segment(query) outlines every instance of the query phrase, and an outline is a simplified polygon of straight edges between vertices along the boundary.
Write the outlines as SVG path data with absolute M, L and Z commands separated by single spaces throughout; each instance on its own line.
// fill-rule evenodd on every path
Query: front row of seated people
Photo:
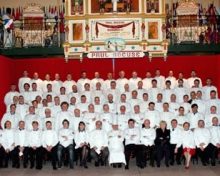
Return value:
M 9 159 L 11 158 L 13 168 L 20 168 L 20 162 L 23 161 L 23 168 L 31 167 L 30 168 L 42 169 L 44 160 L 51 160 L 53 169 L 61 168 L 64 164 L 74 169 L 74 161 L 80 161 L 80 167 L 88 168 L 87 163 L 88 159 L 93 160 L 96 167 L 106 165 L 108 160 L 111 166 L 120 168 L 124 163 L 125 169 L 129 169 L 129 165 L 130 159 L 136 157 L 136 165 L 140 168 L 145 168 L 148 164 L 154 167 L 154 161 L 159 168 L 164 155 L 166 168 L 175 163 L 179 166 L 185 158 L 185 168 L 189 169 L 190 162 L 192 157 L 197 156 L 201 158 L 202 165 L 205 166 L 211 163 L 212 167 L 216 165 L 216 160 L 218 152 L 220 148 L 220 130 L 218 118 L 212 117 L 212 127 L 206 128 L 203 120 L 198 120 L 198 126 L 192 129 L 189 122 L 185 122 L 182 129 L 179 127 L 176 119 L 171 120 L 170 129 L 167 129 L 167 123 L 162 120 L 157 128 L 153 128 L 149 119 L 144 120 L 142 128 L 136 127 L 134 118 L 127 121 L 128 126 L 124 131 L 120 130 L 118 124 L 112 123 L 112 129 L 107 133 L 103 126 L 103 122 L 98 119 L 95 123 L 95 129 L 90 131 L 86 131 L 86 124 L 82 121 L 79 122 L 77 131 L 73 131 L 70 127 L 70 122 L 65 119 L 62 122 L 62 128 L 58 131 L 54 130 L 53 123 L 49 120 L 45 122 L 45 130 L 40 130 L 38 121 L 32 121 L 32 130 L 28 130 L 24 121 L 19 121 L 18 128 L 13 130 L 11 121 L 7 120 L 4 124 L 4 130 L 0 130 L 0 167 L 8 168 Z

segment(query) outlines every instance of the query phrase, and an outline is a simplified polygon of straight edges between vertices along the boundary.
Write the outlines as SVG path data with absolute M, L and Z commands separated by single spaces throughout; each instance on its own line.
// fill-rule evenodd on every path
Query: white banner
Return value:
M 90 21 L 90 41 L 93 42 L 99 42 L 104 41 L 109 38 L 121 38 L 127 41 L 141 41 L 141 19 L 93 19 L 91 20 Z
M 138 51 L 122 51 L 118 52 L 91 52 L 86 56 L 89 58 L 139 58 L 144 57 L 144 52 Z

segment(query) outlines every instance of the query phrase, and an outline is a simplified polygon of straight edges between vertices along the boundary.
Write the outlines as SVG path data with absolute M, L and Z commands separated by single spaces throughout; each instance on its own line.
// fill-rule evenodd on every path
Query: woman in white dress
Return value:
M 189 169 L 189 166 L 191 159 L 192 156 L 195 155 L 195 147 L 194 136 L 193 132 L 189 129 L 190 125 L 188 122 L 185 122 L 183 125 L 183 130 L 181 136 L 181 137 L 178 144 L 176 146 L 175 153 L 177 153 L 179 147 L 182 146 L 183 148 L 183 153 L 185 157 L 186 160 L 185 169 Z
M 85 123 L 81 121 L 79 124 L 78 129 L 78 131 L 76 131 L 75 138 L 75 145 L 76 143 L 75 149 L 77 149 L 77 153 L 80 154 L 80 166 L 84 166 L 84 168 L 88 168 L 87 164 L 88 152 L 89 152 L 88 135 L 85 129 Z
M 124 136 L 122 131 L 118 129 L 118 125 L 113 124 L 112 126 L 112 130 L 110 131 L 108 135 L 109 147 L 110 156 L 109 157 L 109 162 L 110 166 L 112 164 L 114 168 L 116 167 L 121 168 L 122 164 L 122 163 L 126 164 L 124 151 L 124 147 L 123 143 L 124 139 Z

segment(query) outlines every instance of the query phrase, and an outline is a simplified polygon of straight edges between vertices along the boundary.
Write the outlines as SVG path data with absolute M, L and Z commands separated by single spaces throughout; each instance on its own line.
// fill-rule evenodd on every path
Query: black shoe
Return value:
M 167 162 L 166 167 L 169 167 L 169 164 Z
M 5 167 L 3 168 L 8 168 L 8 164 L 7 164 L 3 166 Z
M 34 165 L 32 165 L 31 164 L 30 169 L 33 169 L 34 167 Z
M 150 163 L 150 166 L 155 167 L 154 163 Z
M 127 164 L 125 167 L 125 170 L 129 170 L 129 166 Z
M 36 166 L 37 171 L 38 170 L 41 170 L 43 168 L 40 166 Z
M 95 162 L 95 167 L 99 167 L 99 162 Z
M 216 163 L 215 162 L 211 162 L 211 166 L 216 166 Z
M 86 165 L 83 166 L 85 167 L 83 168 L 88 169 L 88 166 Z
M 74 166 L 70 166 L 70 169 L 74 169 Z
M 20 168 L 20 164 L 17 164 L 16 167 L 18 170 Z
M 53 166 L 53 170 L 57 170 L 57 167 L 55 166 Z
M 160 168 L 160 164 L 157 164 L 157 167 Z
M 112 165 L 114 169 L 115 168 L 117 167 L 115 163 Z
M 118 164 L 118 168 L 121 168 L 122 166 L 122 164 Z
M 25 164 L 24 163 L 23 168 L 27 168 L 27 164 Z
M 203 167 L 204 166 L 206 166 L 208 165 L 204 162 L 202 162 Z
M 181 165 L 181 162 L 179 161 L 175 162 L 178 164 L 176 165 Z
M 173 166 L 174 164 L 173 160 L 172 162 L 171 160 L 170 165 Z

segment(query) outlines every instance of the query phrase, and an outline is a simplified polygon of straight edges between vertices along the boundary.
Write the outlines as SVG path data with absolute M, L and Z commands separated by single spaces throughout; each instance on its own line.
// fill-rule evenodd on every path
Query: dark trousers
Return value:
M 133 144 L 128 144 L 130 145 L 125 145 L 125 156 L 126 162 L 127 164 L 125 165 L 129 166 L 129 162 L 131 157 L 136 157 L 137 153 L 137 145 Z M 138 166 L 137 157 L 136 159 L 136 163 Z
M 5 155 L 4 152 L 5 152 L 3 147 L 1 145 L 0 150 L 0 168 L 4 167 L 3 166 L 4 156 Z
M 160 163 L 164 155 L 165 159 L 165 164 L 168 165 L 169 165 L 170 152 L 170 148 L 168 144 L 165 144 L 161 145 L 156 145 L 155 148 L 156 154 L 157 166 L 160 166 Z
M 30 147 L 28 151 L 30 159 L 31 167 L 32 169 L 35 165 L 35 161 L 36 163 L 36 168 L 40 169 L 42 168 L 43 158 L 43 148 L 41 147 L 37 147 L 39 148 L 34 149 Z
M 16 163 L 15 160 L 16 162 L 15 155 L 15 150 L 14 150 L 7 152 L 6 151 L 3 147 L 3 151 L 2 154 L 3 152 L 4 167 L 8 167 L 8 162 L 11 157 L 12 163 L 12 167 L 16 167 Z
M 72 144 L 65 148 L 60 143 L 57 148 L 58 164 L 58 165 L 60 168 L 62 164 L 62 160 L 63 152 L 64 154 L 67 150 L 68 154 L 69 164 L 71 168 L 73 168 L 74 154 L 74 148 Z
M 214 164 L 215 164 L 216 160 L 216 159 L 218 156 L 218 151 L 219 149 L 215 146 L 212 144 L 210 144 L 210 153 L 211 163 Z
M 176 144 L 170 144 L 170 164 L 173 165 L 175 160 L 176 160 L 176 162 L 177 164 L 181 162 L 182 151 L 182 147 L 179 147 L 176 154 L 175 154 L 175 147 L 176 149 Z M 175 156 L 175 155 L 176 155 L 176 159 Z
M 109 154 L 109 151 L 107 147 L 106 146 L 103 150 L 102 149 L 100 154 L 99 154 L 93 149 L 91 149 L 90 156 L 91 154 L 91 158 L 95 160 L 95 162 L 99 162 L 100 161 L 104 163 L 106 162 Z
M 16 166 L 20 166 L 20 155 L 19 157 L 20 149 L 19 151 L 20 146 L 17 146 L 16 148 L 15 146 L 14 153 L 12 154 L 16 155 L 12 157 L 16 160 L 15 161 Z M 23 154 L 23 166 L 26 167 L 27 167 L 28 161 L 28 147 L 24 147 Z
M 154 145 L 152 146 L 139 145 L 137 148 L 137 165 L 141 167 L 146 167 L 147 165 L 147 160 L 151 161 L 150 162 L 150 165 L 153 166 L 154 164 L 155 154 L 155 150 L 154 152 L 155 148 Z
M 209 144 L 203 151 L 199 148 L 196 149 L 196 151 L 201 160 L 201 161 L 203 164 L 207 164 L 209 161 L 209 159 L 211 155 L 210 152 L 211 154 L 211 147 L 212 149 L 211 144 Z
M 89 151 L 89 147 L 86 145 L 83 146 L 77 149 L 77 153 L 80 159 L 80 165 L 82 165 L 86 166 L 87 164 L 88 155 Z
M 50 152 L 45 149 L 47 148 L 44 148 L 44 153 L 50 158 L 52 162 L 52 166 L 55 168 L 56 167 L 57 157 L 57 146 L 54 146 L 51 150 Z

